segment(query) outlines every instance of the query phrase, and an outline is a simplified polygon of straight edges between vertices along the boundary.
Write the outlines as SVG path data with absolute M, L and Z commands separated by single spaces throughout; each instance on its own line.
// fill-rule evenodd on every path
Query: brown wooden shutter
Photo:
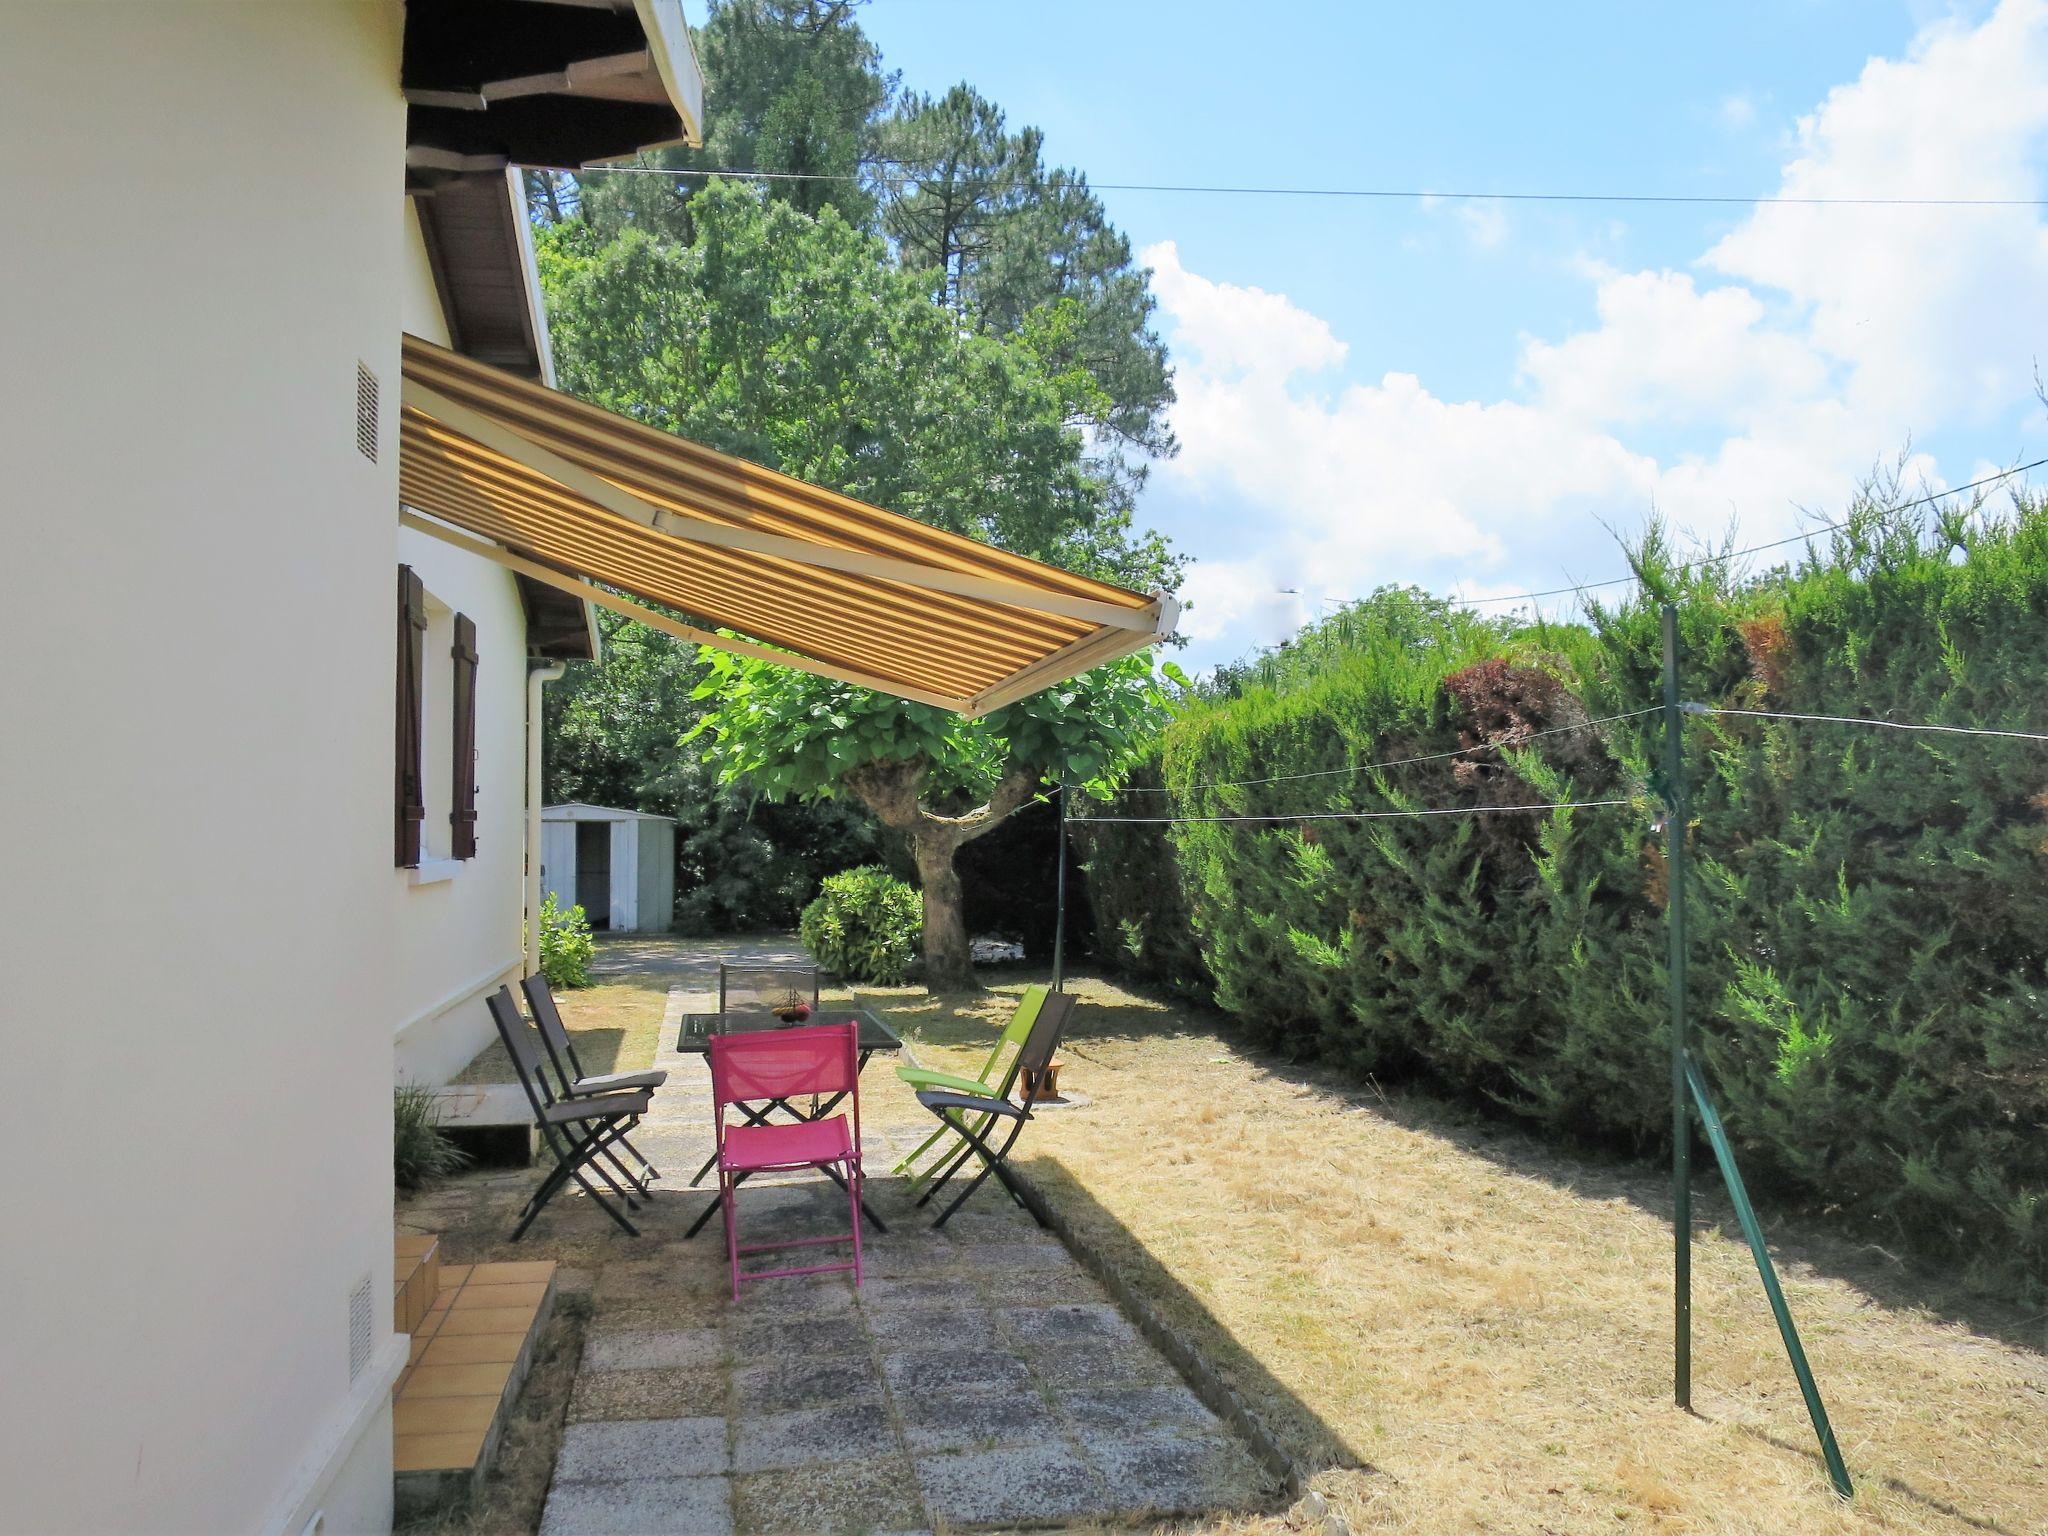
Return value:
M 459 612 L 453 620 L 453 771 L 451 777 L 451 855 L 456 859 L 470 859 L 476 855 L 476 672 L 478 660 L 475 624 Z
M 398 566 L 395 782 L 396 864 L 401 867 L 417 867 L 421 857 L 421 832 L 425 813 L 423 783 L 422 738 L 424 639 L 427 623 L 423 582 L 409 566 Z

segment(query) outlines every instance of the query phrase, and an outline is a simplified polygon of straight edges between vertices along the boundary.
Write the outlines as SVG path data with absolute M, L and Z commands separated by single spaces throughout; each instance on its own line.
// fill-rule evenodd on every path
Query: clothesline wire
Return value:
M 1231 815 L 1143 817 L 1098 816 L 1069 816 L 1068 823 L 1118 824 L 1251 823 L 1287 823 L 1333 821 L 1354 821 L 1517 813 L 1598 808 L 1631 805 L 1631 800 L 1619 798 L 1577 802 L 1562 802 L 1528 805 L 1494 805 L 1470 807 L 1429 808 L 1403 811 L 1341 812 L 1302 813 L 1287 815 Z
M 1848 528 L 1856 520 L 1854 516 L 1829 523 L 1821 524 L 1787 537 L 1683 562 L 1673 568 L 1674 575 L 1811 540 L 1818 536 Z M 1453 605 L 1467 607 L 1527 601 L 1549 597 L 1580 594 L 1639 582 L 1641 578 L 1633 574 L 1604 580 L 1544 590 L 1487 597 L 1449 599 Z M 1885 515 L 1895 515 L 2007 480 L 2048 464 L 2047 456 L 1941 491 L 1879 510 Z
M 1381 769 L 1449 759 L 1492 750 L 1519 748 L 1527 742 L 1656 713 L 1660 705 L 1644 708 L 1535 732 L 1509 741 L 1489 742 L 1453 750 L 1368 763 L 1333 769 L 1232 781 L 1207 781 L 1186 786 L 1178 792 L 1164 786 L 1129 786 L 1117 792 L 1129 794 L 1183 792 L 1206 789 L 1245 787 L 1358 774 Z
M 1356 821 L 1612 807 L 1633 803 L 1625 798 L 1535 805 L 1434 808 L 1404 811 L 1362 811 L 1174 816 L 1069 816 L 1069 822 L 1095 824 L 1261 824 L 1328 821 Z M 1689 716 L 1725 716 L 1858 726 L 1891 730 L 2019 740 L 2048 743 L 2048 733 L 1923 722 L 1903 722 L 1856 717 L 1711 706 L 1690 702 L 1678 706 Z M 1213 781 L 1187 786 L 1187 790 L 1241 787 L 1327 777 L 1452 758 L 1660 712 L 1658 705 L 1534 733 L 1511 743 L 1486 743 L 1467 748 L 1310 773 L 1233 781 Z M 1118 793 L 1171 793 L 1169 787 L 1133 786 Z
M 1869 718 L 1717 707 L 1694 703 L 1685 703 L 1680 707 L 1685 714 L 1703 716 L 1735 716 L 1798 722 L 1840 724 L 1910 732 L 1924 732 L 2048 742 L 2048 733 L 1916 722 L 1902 722 Z

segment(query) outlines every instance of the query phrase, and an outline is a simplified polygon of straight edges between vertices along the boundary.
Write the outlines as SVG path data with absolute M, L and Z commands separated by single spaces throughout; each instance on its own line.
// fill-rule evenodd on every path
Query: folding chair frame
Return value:
M 509 1240 L 519 1241 L 547 1203 L 573 1178 L 628 1235 L 641 1235 L 625 1214 L 614 1206 L 585 1173 L 588 1168 L 630 1209 L 638 1209 L 639 1201 L 608 1172 L 599 1159 L 604 1157 L 624 1171 L 612 1149 L 639 1120 L 651 1103 L 651 1091 L 573 1098 L 556 1098 L 550 1091 L 540 1055 L 508 987 L 501 987 L 487 1002 L 534 1115 L 534 1125 L 555 1164 L 526 1202 Z M 646 1190 L 628 1176 L 628 1186 L 644 1197 Z
M 857 1082 L 860 1074 L 857 1025 L 841 1025 L 847 1032 L 848 1088 L 836 1094 L 832 1102 L 851 1098 L 850 1145 L 844 1154 L 828 1159 L 770 1164 L 740 1170 L 726 1166 L 725 1151 L 729 1127 L 723 1112 L 728 1107 L 739 1109 L 749 1125 L 771 1125 L 748 1099 L 714 1100 L 715 1157 L 719 1176 L 719 1195 L 714 1208 L 723 1213 L 734 1302 L 739 1301 L 742 1284 L 747 1281 L 850 1271 L 858 1288 L 863 1279 L 862 1222 L 864 1217 L 861 1125 Z M 738 1241 L 738 1185 L 755 1173 L 798 1171 L 812 1168 L 830 1177 L 849 1196 L 850 1230 L 846 1233 L 745 1244 Z M 739 1262 L 742 1255 L 841 1243 L 851 1241 L 851 1261 L 742 1272 Z M 709 1215 L 709 1209 L 698 1219 L 698 1228 Z
M 965 1145 L 946 1164 L 916 1203 L 921 1207 L 930 1203 L 971 1159 L 978 1159 L 981 1167 L 933 1223 L 934 1229 L 942 1228 L 992 1173 L 1013 1200 L 1030 1212 L 1005 1164 L 1010 1152 L 1033 1116 L 1029 1101 L 1019 1105 L 994 1094 L 925 1089 L 917 1094 L 918 1101 L 958 1134 Z M 1017 1076 L 1031 1082 L 1039 1079 L 1057 1048 L 1075 1006 L 1068 994 L 1054 994 L 1046 999 L 1016 1059 Z M 1004 1119 L 1010 1122 L 1009 1132 L 999 1148 L 991 1145 L 991 1132 Z M 981 1117 L 976 1125 L 967 1123 L 969 1115 Z
M 667 1081 L 667 1071 L 616 1074 L 592 1079 L 583 1069 L 572 1038 L 562 1023 L 544 972 L 523 978 L 520 987 L 564 1098 L 586 1098 L 609 1093 L 659 1087 Z M 649 1194 L 648 1185 L 661 1175 L 649 1159 L 622 1133 L 616 1141 L 640 1166 L 637 1175 L 608 1150 L 604 1155 L 641 1195 Z
M 964 1092 L 987 1093 L 1006 1099 L 1016 1081 L 1024 1043 L 1029 1037 L 1029 1031 L 1050 996 L 1050 989 L 1041 984 L 1026 989 L 1011 1020 L 996 1043 L 975 1080 L 913 1066 L 898 1066 L 896 1075 L 915 1089 L 957 1089 Z M 926 1152 L 960 1131 L 944 1118 L 938 1128 L 896 1164 L 892 1172 L 905 1175 L 908 1190 L 915 1195 L 950 1165 L 959 1149 L 950 1145 L 922 1171 L 913 1166 Z M 996 1083 L 989 1080 L 1002 1050 L 1020 1021 L 1025 1025 L 1017 1047 Z M 984 1135 L 992 1128 L 993 1122 L 985 1119 L 979 1125 Z

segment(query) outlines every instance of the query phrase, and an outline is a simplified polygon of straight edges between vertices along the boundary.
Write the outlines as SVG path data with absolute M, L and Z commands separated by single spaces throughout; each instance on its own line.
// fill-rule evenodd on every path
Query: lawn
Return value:
M 644 1070 L 653 1064 L 670 976 L 655 970 L 603 977 L 593 986 L 556 992 L 564 1025 L 573 1033 L 581 1062 L 588 1075 Z M 516 1077 L 502 1042 L 496 1041 L 476 1056 L 454 1081 L 465 1083 L 516 1081 Z
M 1694 1414 L 1670 1404 L 1670 1219 L 1661 1169 L 1564 1153 L 1420 1095 L 1382 1092 L 1251 1051 L 1219 1020 L 1085 977 L 1061 1082 L 1088 1102 L 1043 1114 L 1023 1145 L 1028 1174 L 1226 1376 L 1316 1479 L 1355 1532 L 1668 1530 L 1707 1533 L 2048 1531 L 2048 1356 L 2042 1321 L 1972 1300 L 1877 1249 L 1766 1216 L 1789 1296 L 1859 1492 L 1848 1506 L 1833 1498 L 1751 1262 L 1711 1170 L 1697 1181 Z M 934 1066 L 975 1067 L 1028 977 L 1019 973 L 985 998 L 945 1005 L 907 989 L 868 989 Z

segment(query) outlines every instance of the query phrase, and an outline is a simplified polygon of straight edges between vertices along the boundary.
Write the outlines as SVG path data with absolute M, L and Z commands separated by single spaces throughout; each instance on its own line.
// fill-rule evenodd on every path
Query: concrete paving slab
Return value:
M 1102 1304 L 1062 1304 L 1030 1308 L 1005 1307 L 997 1311 L 1005 1329 L 1027 1353 L 1101 1348 L 1111 1346 L 1139 1346 L 1142 1341 L 1135 1328 L 1112 1305 Z
M 1051 1444 L 918 1457 L 915 1472 L 929 1512 L 938 1524 L 981 1525 L 1026 1521 L 1036 1524 L 1111 1513 L 1115 1507 L 1099 1474 L 1065 1445 Z
M 735 1523 L 742 1536 L 811 1536 L 820 1532 L 865 1532 L 914 1529 L 924 1517 L 915 1475 L 908 1458 L 899 1452 L 882 1457 L 742 1476 L 734 1480 L 733 1496 Z
M 946 1350 L 964 1352 L 1001 1347 L 1001 1341 L 990 1313 L 984 1308 L 954 1307 L 946 1308 L 895 1309 L 870 1312 L 867 1317 L 868 1328 L 885 1350 Z
M 583 1369 L 593 1370 L 648 1369 L 715 1365 L 721 1363 L 726 1353 L 726 1339 L 719 1330 L 708 1328 L 653 1330 L 603 1328 L 601 1318 L 599 1331 L 592 1333 L 585 1346 Z
M 659 1476 L 694 1476 L 724 1472 L 728 1464 L 726 1419 L 722 1416 L 578 1423 L 566 1425 L 555 1469 L 556 1481 L 623 1481 Z
M 1043 1242 L 1013 1242 L 962 1244 L 961 1249 L 965 1263 L 984 1274 L 1018 1275 L 1041 1271 L 1057 1271 L 1071 1268 L 1075 1261 L 1057 1241 L 1049 1240 Z
M 772 1361 L 868 1354 L 868 1340 L 857 1316 L 786 1319 L 772 1316 L 734 1316 L 727 1331 L 736 1365 L 745 1366 Z
M 743 1284 L 739 1303 L 731 1302 L 729 1288 L 721 1293 L 720 1305 L 724 1308 L 728 1321 L 764 1319 L 771 1322 L 852 1313 L 857 1302 L 850 1272 L 810 1276 L 789 1277 Z
M 869 1277 L 863 1282 L 859 1298 L 862 1309 L 872 1318 L 877 1313 L 886 1310 L 969 1306 L 982 1304 L 983 1294 L 968 1276 L 946 1276 L 930 1278 Z
M 896 1436 L 886 1413 L 878 1403 L 740 1417 L 736 1422 L 732 1465 L 740 1472 L 757 1472 L 886 1455 L 896 1449 Z
M 1218 1420 L 1185 1385 L 1168 1385 L 1087 1389 L 1055 1395 L 1055 1409 L 1081 1436 L 1118 1434 L 1133 1435 L 1164 1429 L 1218 1432 Z
M 641 1419 L 674 1419 L 724 1410 L 727 1373 L 715 1366 L 634 1370 L 584 1370 L 577 1376 L 567 1412 L 568 1422 Z
M 612 1483 L 556 1483 L 549 1493 L 540 1528 L 540 1536 L 632 1536 L 685 1532 L 693 1536 L 729 1536 L 732 1531 L 731 1498 L 727 1479 L 721 1476 L 648 1478 Z
M 849 1356 L 817 1361 L 772 1362 L 743 1368 L 733 1374 L 735 1412 L 750 1416 L 790 1410 L 880 1402 L 883 1381 L 873 1359 L 862 1356 Z
M 907 1444 L 916 1453 L 958 1450 L 989 1450 L 1033 1444 L 1061 1443 L 1061 1426 L 1035 1393 L 1010 1394 L 899 1395 L 896 1404 Z
M 1164 1515 L 1255 1507 L 1269 1497 L 1266 1481 L 1238 1443 L 1220 1434 L 1188 1435 L 1164 1432 L 1147 1435 L 1108 1435 L 1083 1440 L 1084 1451 L 1099 1470 L 1118 1510 L 1126 1516 L 1142 1513 Z
M 1031 1392 L 1030 1375 L 1022 1360 L 1008 1353 L 959 1354 L 950 1350 L 885 1353 L 882 1363 L 884 1375 L 895 1398 L 987 1392 L 1014 1393 Z
M 1172 1385 L 1180 1379 L 1163 1358 L 1145 1344 L 1099 1343 L 1067 1350 L 1037 1350 L 1028 1355 L 1031 1372 L 1045 1385 L 1058 1390 L 1091 1389 L 1118 1386 Z

